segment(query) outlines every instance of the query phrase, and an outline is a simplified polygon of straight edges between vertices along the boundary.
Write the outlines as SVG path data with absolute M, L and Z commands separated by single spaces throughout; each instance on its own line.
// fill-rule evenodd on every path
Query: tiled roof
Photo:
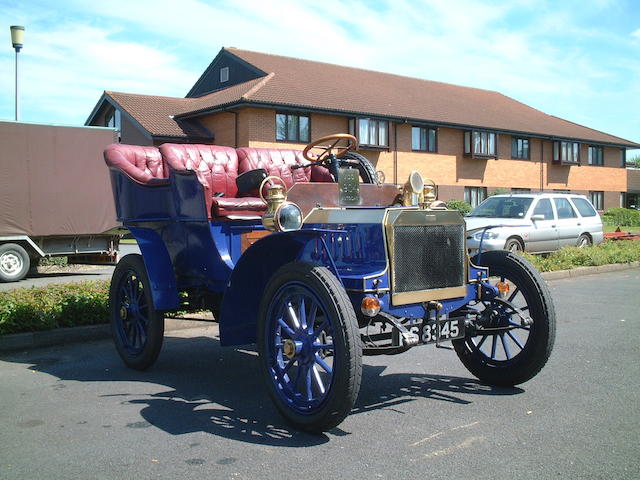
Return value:
M 133 94 L 108 91 L 104 94 L 119 106 L 153 136 L 183 138 L 208 139 L 213 136 L 197 122 L 185 120 L 175 121 L 172 116 L 182 112 L 186 109 L 190 109 L 192 105 L 196 105 L 197 99 L 191 99 Z
M 229 48 L 224 48 L 226 52 L 268 73 L 265 77 L 252 80 L 196 98 L 175 98 L 107 92 L 107 94 L 154 136 L 192 137 L 198 130 L 201 136 L 207 131 L 197 125 L 196 117 L 227 105 L 240 104 L 278 105 L 324 111 L 339 112 L 445 125 L 473 127 L 526 134 L 573 139 L 638 148 L 638 144 L 542 112 L 497 92 L 312 61 Z
M 316 108 L 425 121 L 443 124 L 460 125 L 535 134 L 633 146 L 640 146 L 634 143 L 542 112 L 497 92 L 336 65 L 273 55 L 230 48 L 227 51 L 266 72 L 275 72 L 274 78 L 250 96 L 252 101 Z

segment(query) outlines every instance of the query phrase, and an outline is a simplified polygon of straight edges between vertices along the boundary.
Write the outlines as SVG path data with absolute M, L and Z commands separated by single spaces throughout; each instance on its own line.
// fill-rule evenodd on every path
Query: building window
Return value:
M 220 70 L 220 83 L 223 83 L 228 81 L 229 79 L 229 67 L 222 67 Z
M 361 118 L 357 119 L 349 119 L 349 133 L 355 136 L 357 136 L 359 144 L 363 146 L 387 148 L 388 146 L 388 122 L 383 120 L 378 120 L 367 118 Z
M 119 109 L 111 108 L 105 116 L 105 126 L 114 128 L 119 131 L 121 130 L 121 114 Z
M 512 193 L 517 194 L 521 194 L 530 193 L 532 189 L 528 188 L 512 188 L 511 191 Z
M 604 165 L 603 148 L 594 146 L 588 146 L 588 165 L 602 166 Z
M 590 191 L 589 194 L 589 198 L 596 210 L 603 210 L 604 202 L 604 192 L 602 191 Z
M 487 198 L 487 191 L 486 187 L 464 187 L 464 201 L 470 204 L 474 208 Z
M 626 168 L 626 149 L 622 148 L 621 150 L 620 148 L 620 154 L 621 166 L 622 168 Z
M 412 129 L 412 150 L 415 151 L 436 152 L 436 146 L 437 130 L 433 128 L 419 127 L 414 126 Z
M 308 116 L 282 113 L 276 113 L 276 141 L 284 141 L 308 143 L 310 139 L 310 120 Z
M 580 160 L 580 152 L 579 143 L 566 141 L 553 141 L 553 161 L 557 163 L 568 164 L 579 164 Z
M 119 143 L 121 139 L 121 113 L 119 109 L 112 107 L 107 112 L 105 116 L 104 126 L 109 127 L 115 128 L 117 132 L 117 138 Z
M 496 148 L 496 134 L 492 132 L 476 131 L 466 131 L 464 137 L 464 153 L 473 157 L 497 157 Z
M 521 159 L 528 160 L 530 159 L 529 144 L 529 139 L 525 138 L 521 138 L 513 137 L 512 140 L 512 155 L 511 153 L 513 159 Z

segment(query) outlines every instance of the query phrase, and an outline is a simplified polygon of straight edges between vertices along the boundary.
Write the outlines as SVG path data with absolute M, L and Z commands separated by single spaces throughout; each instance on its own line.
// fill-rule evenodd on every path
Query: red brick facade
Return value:
M 581 165 L 560 165 L 552 162 L 553 148 L 551 140 L 529 138 L 530 160 L 511 159 L 511 135 L 497 134 L 497 158 L 471 158 L 464 155 L 464 130 L 444 127 L 437 128 L 437 151 L 433 153 L 411 151 L 411 124 L 389 123 L 389 148 L 380 150 L 361 149 L 360 153 L 366 156 L 377 169 L 384 171 L 387 182 L 403 183 L 412 170 L 417 170 L 424 176 L 432 179 L 440 186 L 439 195 L 441 200 L 464 199 L 464 187 L 485 187 L 489 193 L 497 188 L 508 189 L 529 189 L 533 191 L 567 190 L 587 195 L 592 191 L 604 191 L 604 209 L 619 206 L 621 192 L 627 191 L 627 171 L 621 167 L 620 148 L 604 147 L 604 166 L 587 166 L 588 144 L 580 144 Z M 216 144 L 241 147 L 245 146 L 301 149 L 305 144 L 276 141 L 275 110 L 263 108 L 243 108 L 234 113 L 226 112 L 200 117 L 201 123 L 214 133 Z M 348 117 L 310 113 L 311 138 L 315 139 L 333 133 L 348 132 Z

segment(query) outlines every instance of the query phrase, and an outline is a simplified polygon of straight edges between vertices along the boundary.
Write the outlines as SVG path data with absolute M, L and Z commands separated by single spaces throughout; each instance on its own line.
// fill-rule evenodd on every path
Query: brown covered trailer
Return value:
M 115 263 L 119 238 L 115 230 L 118 226 L 113 204 L 108 169 L 104 168 L 103 152 L 107 145 L 117 142 L 117 133 L 113 128 L 90 127 L 73 127 L 0 121 L 0 281 L 15 281 L 24 277 L 35 259 L 45 256 L 65 255 L 74 263 Z

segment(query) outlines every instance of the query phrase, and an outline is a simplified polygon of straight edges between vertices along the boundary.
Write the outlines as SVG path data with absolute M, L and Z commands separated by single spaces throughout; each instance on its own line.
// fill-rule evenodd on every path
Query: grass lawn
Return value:
M 636 226 L 621 226 L 619 227 L 622 232 L 640 232 L 640 227 Z M 615 232 L 618 227 L 616 226 L 609 225 L 604 225 L 603 228 L 605 233 Z

